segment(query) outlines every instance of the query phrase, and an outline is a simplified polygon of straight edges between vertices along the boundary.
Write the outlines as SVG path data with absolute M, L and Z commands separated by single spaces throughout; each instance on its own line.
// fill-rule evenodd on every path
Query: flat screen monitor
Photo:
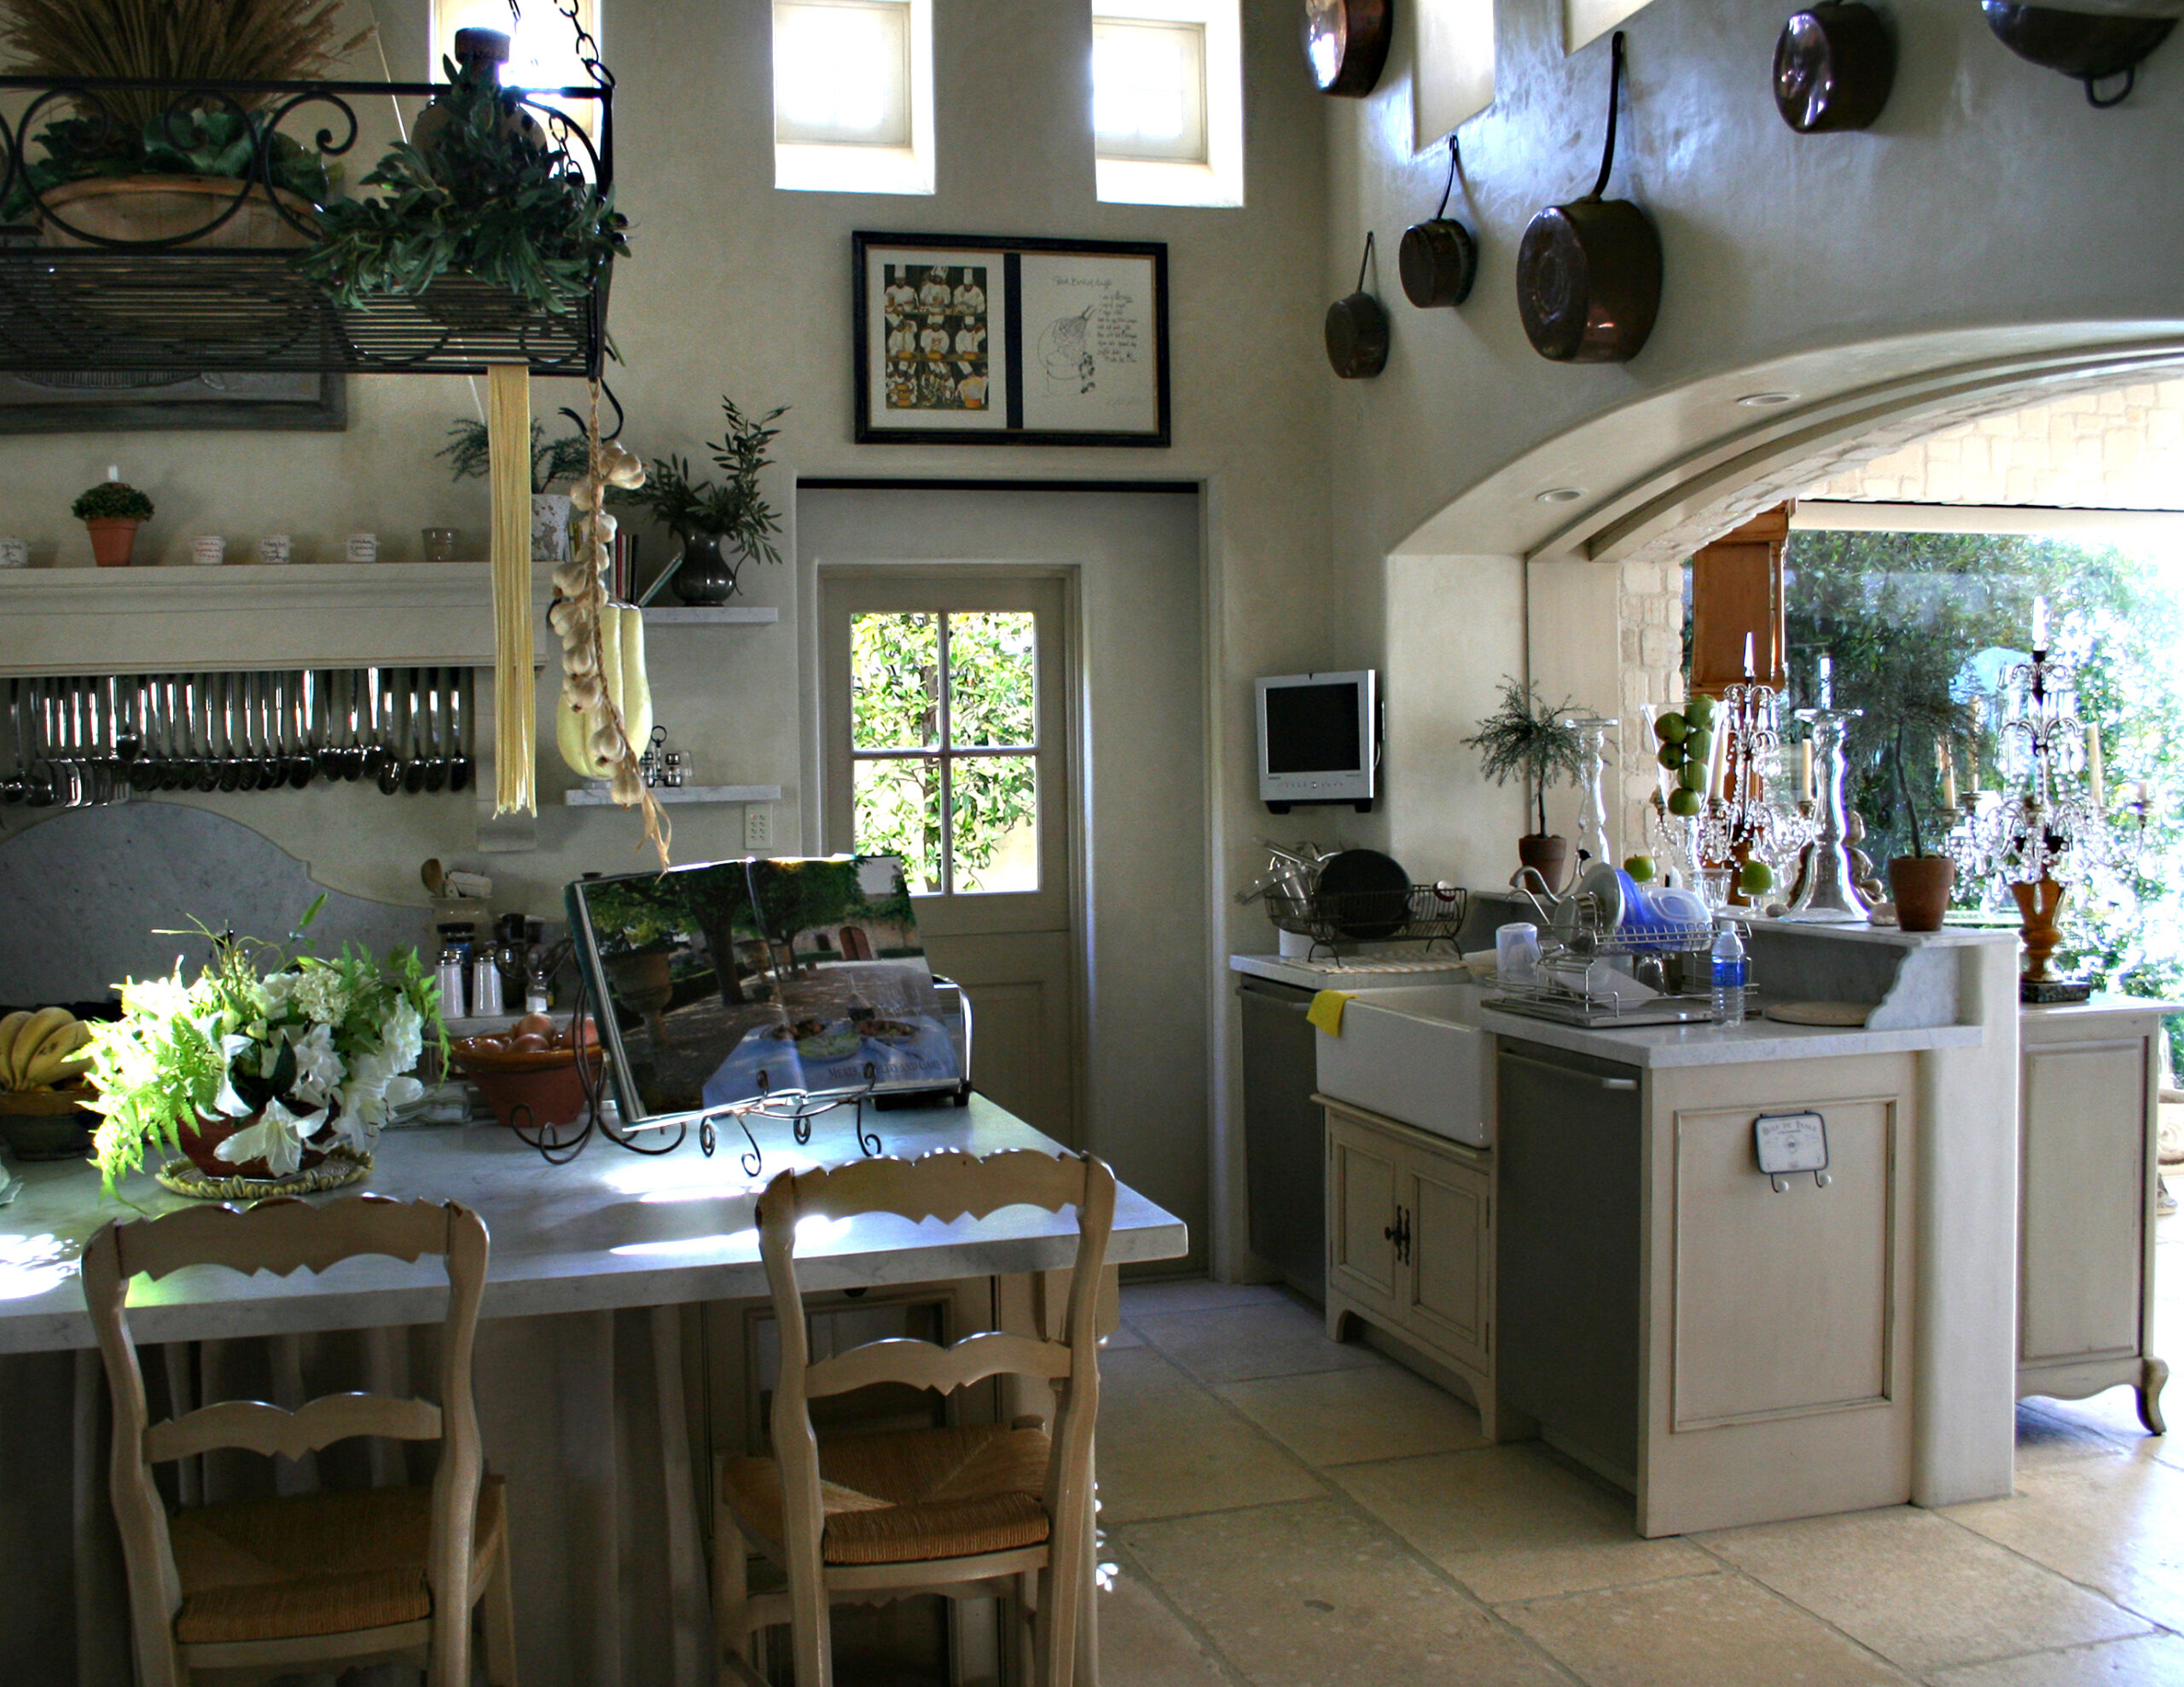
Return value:
M 1257 681 L 1260 797 L 1275 813 L 1300 803 L 1346 803 L 1368 810 L 1376 797 L 1380 743 L 1377 673 L 1370 670 L 1262 677 Z
M 892 855 L 735 860 L 573 882 L 566 896 L 577 954 L 595 1000 L 618 1106 L 626 1124 L 669 1123 L 792 1094 L 821 1100 L 953 1087 L 964 1077 L 959 994 L 936 989 L 899 861 Z

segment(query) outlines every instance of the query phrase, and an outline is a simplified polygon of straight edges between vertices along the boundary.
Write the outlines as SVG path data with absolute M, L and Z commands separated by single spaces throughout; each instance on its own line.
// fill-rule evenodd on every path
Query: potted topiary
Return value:
M 329 192 L 322 154 L 269 129 L 264 107 L 280 96 L 231 92 L 191 96 L 158 88 L 104 88 L 68 96 L 71 114 L 55 119 L 32 138 L 41 155 L 26 159 L 1 212 L 10 221 L 37 214 L 45 245 L 76 246 L 118 241 L 228 247 L 299 246 L 308 243 L 311 213 Z M 61 81 L 119 78 L 171 82 L 293 82 L 322 77 L 369 32 L 336 45 L 339 0 L 0 0 L 0 51 L 14 72 Z
M 567 493 L 553 491 L 555 485 L 572 484 L 589 467 L 589 445 L 582 436 L 572 433 L 548 441 L 543 426 L 535 419 L 531 423 L 530 472 L 533 559 L 561 562 L 570 559 L 572 502 Z M 449 460 L 453 479 L 482 478 L 490 472 L 491 455 L 489 430 L 484 422 L 464 417 L 450 425 L 450 443 L 435 455 Z
M 86 525 L 97 566 L 126 566 L 131 563 L 135 535 L 139 526 L 155 513 L 155 506 L 146 494 L 116 478 L 101 483 L 83 492 L 72 504 L 72 514 Z
M 675 455 L 654 461 L 642 486 L 615 496 L 614 501 L 644 509 L 682 540 L 682 557 L 672 568 L 676 594 L 686 605 L 719 606 L 740 591 L 740 566 L 752 560 L 781 561 L 771 536 L 779 531 L 778 518 L 759 493 L 759 474 L 771 461 L 767 449 L 781 431 L 773 425 L 788 407 L 779 406 L 758 418 L 747 418 L 725 395 L 721 401 L 727 425 L 723 440 L 712 443 L 712 461 L 729 474 L 725 484 L 692 480 L 688 462 Z M 721 552 L 724 542 L 738 554 L 732 563 Z
M 1479 730 L 1462 742 L 1482 751 L 1482 773 L 1500 786 L 1513 775 L 1520 777 L 1536 827 L 1517 841 L 1521 867 L 1537 871 L 1549 894 L 1560 894 L 1567 871 L 1569 845 L 1565 838 L 1548 834 L 1544 805 L 1544 791 L 1564 778 L 1577 777 L 1582 751 L 1577 731 L 1564 722 L 1575 710 L 1569 699 L 1552 709 L 1542 704 L 1531 684 L 1505 675 L 1499 708 L 1478 723 Z

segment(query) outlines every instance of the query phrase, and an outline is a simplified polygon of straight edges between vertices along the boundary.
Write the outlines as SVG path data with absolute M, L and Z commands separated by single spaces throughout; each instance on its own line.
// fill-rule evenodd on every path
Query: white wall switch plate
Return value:
M 773 847 L 770 805 L 760 803 L 746 804 L 744 815 L 744 847 L 747 852 L 755 855 L 767 853 Z

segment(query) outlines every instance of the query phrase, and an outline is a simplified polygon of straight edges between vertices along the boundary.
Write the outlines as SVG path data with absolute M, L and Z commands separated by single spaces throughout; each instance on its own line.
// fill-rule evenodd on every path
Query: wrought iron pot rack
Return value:
M 564 295 L 562 312 L 533 310 L 499 287 L 456 274 L 444 276 L 417 293 L 381 293 L 365 306 L 343 307 L 297 270 L 297 248 L 189 246 L 243 211 L 267 206 L 302 235 L 314 230 L 274 193 L 273 142 L 285 124 L 318 125 L 311 141 L 322 158 L 345 157 L 360 137 L 356 101 L 437 97 L 448 84 L 429 82 L 171 80 L 0 76 L 0 101 L 27 94 L 30 102 L 13 119 L 0 111 L 0 202 L 20 190 L 78 246 L 42 245 L 38 225 L 0 226 L 0 371 L 26 374 L 92 372 L 479 374 L 491 363 L 525 362 L 533 375 L 596 378 L 602 373 L 611 260 L 601 262 L 588 287 Z M 120 241 L 73 225 L 31 180 L 26 151 L 40 123 L 67 110 L 119 128 L 109 96 L 164 93 L 171 120 L 209 107 L 243 119 L 255 136 L 247 178 L 202 226 L 161 241 Z M 584 59 L 595 83 L 512 93 L 581 175 L 603 189 L 613 186 L 613 78 L 586 46 Z M 595 113 L 595 137 L 550 101 L 579 102 Z

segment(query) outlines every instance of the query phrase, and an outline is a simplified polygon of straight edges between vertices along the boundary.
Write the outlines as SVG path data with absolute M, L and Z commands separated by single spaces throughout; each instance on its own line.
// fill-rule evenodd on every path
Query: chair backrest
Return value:
M 367 1194 L 315 1206 L 287 1198 L 242 1209 L 212 1204 L 102 1228 L 88 1243 L 82 1261 L 83 1285 L 113 1400 L 110 1485 L 123 1540 L 140 1647 L 171 1645 L 171 1618 L 182 1602 L 163 1502 L 152 1476 L 152 1465 L 226 1446 L 294 1458 L 354 1435 L 442 1441 L 434 1487 L 428 1574 L 436 1610 L 468 1611 L 468 1545 L 483 1464 L 470 1377 L 473 1343 L 489 1247 L 486 1226 L 475 1213 L 456 1203 L 404 1203 Z M 153 1424 L 125 1307 L 130 1278 L 140 1274 L 157 1279 L 189 1267 L 214 1265 L 247 1272 L 322 1272 L 345 1258 L 379 1255 L 413 1261 L 430 1254 L 444 1259 L 451 1292 L 441 1344 L 439 1403 L 354 1393 L 319 1397 L 292 1412 L 258 1400 L 224 1400 Z
M 1019 1150 L 982 1157 L 944 1150 L 910 1162 L 884 1157 L 775 1177 L 758 1202 L 760 1241 L 779 1326 L 781 1359 L 771 1419 L 775 1454 L 781 1471 L 787 1551 L 806 1557 L 816 1572 L 823 1516 L 810 1400 L 889 1381 L 948 1393 L 998 1374 L 1037 1377 L 1054 1384 L 1059 1397 L 1045 1499 L 1053 1528 L 1059 1533 L 1089 1496 L 1072 1491 L 1072 1472 L 1088 1472 L 1098 1394 L 1097 1354 L 1099 1299 L 1117 1196 L 1111 1168 L 1096 1157 Z M 796 1228 L 800 1219 L 889 1213 L 915 1221 L 986 1216 L 1022 1203 L 1054 1212 L 1074 1207 L 1079 1232 L 1063 1329 L 1059 1341 L 996 1330 L 973 1334 L 945 1347 L 919 1340 L 890 1337 L 812 1362 L 795 1268 Z

